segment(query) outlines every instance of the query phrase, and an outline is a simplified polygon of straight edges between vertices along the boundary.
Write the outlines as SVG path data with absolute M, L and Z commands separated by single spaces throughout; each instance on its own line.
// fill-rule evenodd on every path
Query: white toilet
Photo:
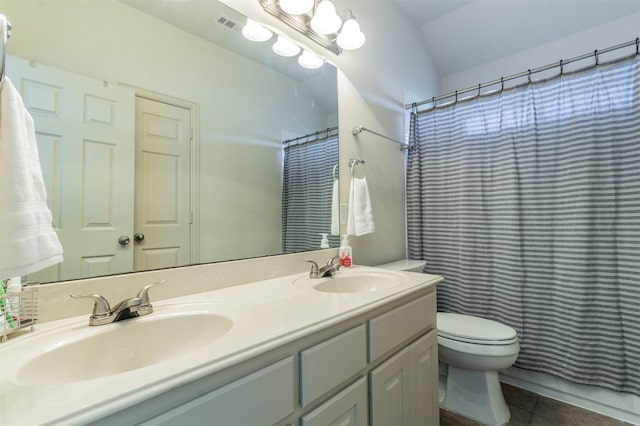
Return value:
M 438 339 L 438 353 L 440 365 L 440 405 L 446 409 L 488 425 L 503 425 L 509 421 L 510 413 L 503 396 L 497 371 L 509 367 L 518 359 L 519 347 L 516 330 L 497 321 L 466 315 L 438 312 L 437 317 Z M 404 259 L 377 266 L 386 269 L 415 272 L 423 272 L 426 261 Z
M 401 259 L 401 260 L 396 261 L 379 265 L 376 267 L 392 270 L 398 271 L 413 272 L 422 272 L 425 266 L 426 266 L 426 262 L 422 260 Z
M 438 312 L 437 317 L 438 339 L 438 354 L 441 367 L 440 405 L 444 408 L 488 425 L 503 425 L 509 421 L 510 413 L 503 396 L 497 371 L 510 367 L 518 358 L 519 348 L 516 330 L 499 322 L 473 316 Z

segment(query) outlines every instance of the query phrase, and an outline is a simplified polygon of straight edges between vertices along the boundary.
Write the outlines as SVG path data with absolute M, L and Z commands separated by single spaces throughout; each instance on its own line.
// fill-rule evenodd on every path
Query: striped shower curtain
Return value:
M 282 247 L 283 253 L 290 253 L 320 249 L 321 233 L 331 233 L 332 195 L 334 172 L 334 168 L 338 163 L 338 136 L 332 136 L 328 139 L 296 144 L 285 144 L 284 150 L 282 199 Z M 339 243 L 339 237 L 329 235 L 329 241 L 332 247 L 336 247 Z M 337 168 L 335 174 L 336 178 L 338 174 Z
M 408 244 L 410 257 L 427 260 L 426 272 L 444 275 L 445 280 L 438 288 L 438 310 L 475 315 L 500 321 L 517 329 L 522 350 L 515 366 L 545 372 L 573 381 L 640 395 L 640 59 L 634 59 L 519 87 L 448 106 L 412 114 L 410 138 L 418 145 L 409 153 L 407 183 Z

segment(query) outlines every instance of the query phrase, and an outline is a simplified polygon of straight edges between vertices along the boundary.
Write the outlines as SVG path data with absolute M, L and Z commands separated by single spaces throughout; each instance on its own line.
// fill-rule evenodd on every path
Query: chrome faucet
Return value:
M 148 293 L 150 288 L 163 284 L 166 281 L 162 280 L 145 286 L 135 297 L 123 300 L 112 308 L 106 298 L 98 294 L 78 295 L 71 294 L 70 297 L 75 298 L 93 298 L 95 302 L 92 313 L 89 319 L 89 326 L 103 325 L 149 314 L 153 312 Z
M 335 256 L 328 260 L 326 265 L 320 268 L 316 262 L 311 260 L 306 261 L 312 264 L 311 269 L 309 276 L 311 278 L 319 278 L 331 276 L 334 276 L 340 267 L 340 263 L 333 263 L 339 256 Z

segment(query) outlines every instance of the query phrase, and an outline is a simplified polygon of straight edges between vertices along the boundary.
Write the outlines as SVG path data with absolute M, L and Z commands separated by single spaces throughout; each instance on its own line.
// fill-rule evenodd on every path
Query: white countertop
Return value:
M 20 336 L 0 345 L 0 425 L 26 425 L 48 423 L 81 424 L 94 421 L 187 383 L 241 362 L 319 330 L 336 324 L 424 288 L 434 285 L 443 278 L 435 275 L 399 272 L 408 278 L 404 283 L 395 287 L 364 293 L 324 293 L 292 283 L 308 275 L 298 274 L 170 299 L 154 303 L 155 313 L 179 303 L 208 302 L 215 304 L 217 312 L 233 320 L 233 328 L 229 333 L 203 348 L 171 360 L 107 377 L 64 384 L 25 384 L 16 379 L 15 372 L 25 358 L 42 350 L 39 345 L 47 333 L 62 327 L 87 327 L 81 331 L 90 333 L 93 329 L 112 326 L 89 327 L 87 315 L 37 325 L 35 332 Z M 378 269 L 355 266 L 352 271 L 374 271 Z M 166 340 L 167 345 L 171 345 L 171 335 L 157 337 Z M 349 274 L 349 270 L 343 270 L 338 274 Z

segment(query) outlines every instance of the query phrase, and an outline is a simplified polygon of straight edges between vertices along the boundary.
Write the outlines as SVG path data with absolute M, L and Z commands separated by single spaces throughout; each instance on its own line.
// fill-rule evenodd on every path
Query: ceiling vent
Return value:
M 220 15 L 217 19 L 217 23 L 227 28 L 239 33 L 242 29 L 242 26 L 240 25 L 236 22 L 223 15 Z

